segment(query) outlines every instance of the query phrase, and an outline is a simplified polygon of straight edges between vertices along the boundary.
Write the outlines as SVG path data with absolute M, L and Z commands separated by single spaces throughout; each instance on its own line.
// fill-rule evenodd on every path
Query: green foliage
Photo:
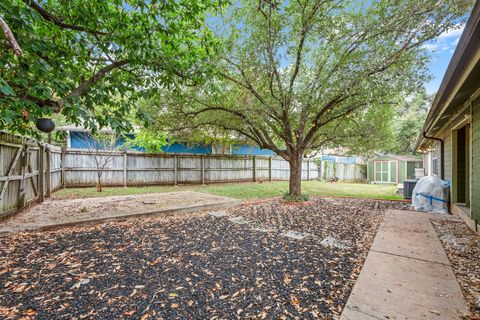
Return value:
M 86 146 L 90 152 L 95 153 L 99 153 L 94 155 L 100 159 L 103 157 L 102 152 L 111 152 L 117 150 L 123 149 L 124 147 L 118 144 L 119 135 L 114 132 L 104 131 L 97 131 L 85 135 L 84 141 Z
M 306 152 L 328 146 L 342 146 L 350 148 L 354 152 L 365 153 L 382 146 L 391 134 L 390 124 L 393 113 L 392 107 L 400 95 L 408 95 L 418 90 L 429 77 L 427 67 L 429 56 L 422 44 L 433 39 L 445 31 L 460 27 L 463 16 L 470 10 L 473 1 L 453 0 L 442 1 L 432 0 L 420 1 L 416 0 L 394 1 L 389 0 L 361 1 L 337 1 L 307 0 L 278 2 L 272 1 L 242 0 L 219 17 L 215 29 L 225 42 L 224 50 L 217 57 L 215 76 L 209 77 L 202 86 L 192 88 L 184 86 L 174 93 L 163 93 L 157 108 L 163 111 L 158 120 L 161 128 L 186 136 L 218 130 L 238 134 L 257 143 L 262 148 L 271 149 L 291 163 L 300 166 L 300 159 Z M 291 194 L 297 197 L 301 194 L 300 183 L 291 183 Z
M 141 131 L 140 133 L 136 134 L 134 138 L 126 138 L 126 145 L 131 148 L 134 147 L 138 147 L 142 148 L 144 152 L 151 153 L 163 153 L 162 147 L 168 145 L 169 143 L 165 134 L 160 132 L 155 132 Z
M 307 194 L 295 195 L 291 195 L 291 194 L 287 192 L 287 194 L 286 192 L 282 198 L 282 199 L 288 202 L 302 202 L 307 201 L 309 200 L 309 196 Z
M 390 126 L 394 113 L 393 107 L 401 95 L 408 95 L 418 90 L 429 77 L 427 67 L 430 57 L 421 45 L 445 31 L 459 27 L 463 16 L 471 7 L 472 3 L 459 0 L 439 1 L 401 1 L 379 0 L 366 3 L 351 1 L 306 1 L 274 2 L 245 0 L 232 7 L 219 18 L 214 30 L 224 38 L 225 46 L 217 58 L 216 73 L 200 86 L 194 87 L 180 86 L 177 91 L 162 92 L 151 109 L 162 110 L 156 119 L 159 127 L 185 137 L 222 132 L 241 136 L 275 152 L 289 161 L 308 151 L 327 146 L 346 146 L 357 152 L 363 153 L 386 146 L 393 134 Z
M 116 131 L 130 131 L 131 125 L 126 117 L 134 107 L 138 96 L 150 96 L 158 87 L 167 88 L 174 83 L 190 84 L 200 82 L 209 72 L 209 57 L 216 51 L 217 43 L 209 30 L 204 27 L 205 14 L 219 4 L 214 0 L 180 0 L 151 1 L 133 0 L 120 1 L 114 0 L 96 1 L 74 0 L 70 1 L 54 0 L 35 1 L 5 0 L 0 3 L 1 16 L 10 28 L 23 52 L 22 56 L 16 55 L 10 48 L 6 38 L 0 33 L 0 128 L 23 134 L 35 134 L 33 123 L 40 117 L 48 117 L 59 111 L 69 123 L 79 124 L 94 130 L 98 127 L 109 127 Z
M 416 142 L 420 134 L 430 106 L 433 99 L 433 95 L 428 95 L 423 91 L 411 97 L 406 98 L 401 101 L 396 111 L 395 119 L 393 121 L 393 142 L 391 147 L 388 151 L 401 154 L 408 153 L 414 153 L 416 152 L 415 148 Z
M 194 191 L 241 199 L 256 199 L 276 197 L 282 197 L 288 187 L 288 182 L 284 181 L 278 181 L 274 182 L 254 183 L 234 183 L 203 185 L 156 186 L 138 187 L 111 187 L 107 188 L 101 193 L 96 192 L 95 188 L 70 188 L 62 189 L 52 194 L 55 199 L 90 198 L 88 197 L 142 194 L 148 193 L 182 191 Z M 360 198 L 369 198 L 399 200 L 403 200 L 403 196 L 395 193 L 396 186 L 390 185 L 347 183 L 335 183 L 315 181 L 302 181 L 302 189 L 311 196 L 336 196 Z

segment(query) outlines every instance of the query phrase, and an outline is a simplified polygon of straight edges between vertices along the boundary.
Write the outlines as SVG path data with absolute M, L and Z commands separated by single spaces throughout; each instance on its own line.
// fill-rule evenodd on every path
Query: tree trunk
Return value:
M 101 173 L 99 173 L 101 172 L 97 173 L 97 180 L 96 191 L 98 192 L 102 192 L 101 179 Z
M 302 156 L 300 155 L 301 156 L 293 157 L 289 162 L 290 168 L 289 191 L 289 195 L 293 197 L 297 197 L 301 196 L 301 186 L 302 164 Z

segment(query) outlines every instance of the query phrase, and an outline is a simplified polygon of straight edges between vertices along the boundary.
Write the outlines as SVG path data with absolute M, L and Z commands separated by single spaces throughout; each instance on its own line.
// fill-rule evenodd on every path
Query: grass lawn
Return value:
M 107 187 L 101 192 L 96 192 L 96 188 L 71 188 L 59 190 L 51 196 L 56 199 L 71 198 L 99 197 L 104 196 L 132 195 L 136 194 L 162 192 L 183 191 L 187 190 L 207 193 L 241 199 L 256 199 L 280 196 L 283 196 L 288 189 L 288 181 L 280 181 L 278 182 L 217 184 L 205 185 L 160 186 L 138 187 L 131 187 L 127 188 L 119 187 Z M 395 193 L 396 186 L 390 185 L 355 184 L 351 183 L 335 183 L 316 181 L 303 181 L 302 186 L 303 192 L 309 195 L 330 196 L 337 196 L 361 198 L 373 198 L 393 200 L 403 199 L 401 195 Z

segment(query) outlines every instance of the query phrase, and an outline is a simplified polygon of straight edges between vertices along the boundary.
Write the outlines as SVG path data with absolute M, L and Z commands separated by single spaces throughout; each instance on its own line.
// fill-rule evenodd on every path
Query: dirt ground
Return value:
M 185 191 L 187 192 L 156 193 L 125 196 L 115 196 L 100 198 L 89 198 L 56 200 L 50 199 L 40 204 L 35 205 L 25 210 L 10 218 L 0 222 L 0 232 L 12 232 L 31 229 L 40 226 L 65 223 L 94 218 L 118 216 L 158 210 L 166 210 L 199 205 L 205 205 L 228 201 L 233 199 L 204 193 Z

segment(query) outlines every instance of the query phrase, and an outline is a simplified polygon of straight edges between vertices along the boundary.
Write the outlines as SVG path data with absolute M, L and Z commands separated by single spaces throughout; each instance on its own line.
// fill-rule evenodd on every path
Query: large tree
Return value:
M 393 136 L 394 140 L 390 151 L 401 154 L 406 153 L 416 153 L 415 146 L 419 135 L 421 131 L 430 106 L 433 100 L 434 96 L 421 91 L 418 94 L 404 98 L 396 112 L 393 125 L 394 134 Z
M 407 95 L 419 88 L 427 77 L 428 56 L 422 45 L 450 29 L 459 27 L 462 22 L 461 18 L 473 4 L 469 1 L 457 0 L 438 1 L 434 0 L 375 0 L 371 1 L 299 0 L 284 1 L 266 0 L 245 0 L 232 6 L 221 16 L 211 20 L 215 31 L 224 37 L 226 45 L 217 58 L 217 74 L 202 86 L 190 88 L 184 86 L 172 95 L 172 91 L 161 94 L 156 109 L 161 111 L 160 127 L 186 136 L 198 130 L 208 133 L 217 128 L 236 133 L 257 143 L 260 147 L 271 149 L 290 163 L 290 177 L 289 194 L 296 197 L 301 195 L 301 163 L 305 153 L 329 143 L 353 145 L 363 140 L 368 142 L 384 124 L 382 111 L 397 100 L 399 94 Z
M 0 128 L 21 133 L 34 133 L 31 126 L 37 118 L 50 116 L 54 113 L 62 113 L 67 121 L 90 127 L 107 126 L 118 129 L 129 125 L 124 116 L 134 107 L 137 96 L 144 96 L 149 89 L 168 86 L 176 82 L 195 83 L 204 72 L 205 63 L 215 47 L 215 41 L 211 34 L 204 26 L 205 14 L 217 6 L 217 0 L 107 0 L 99 1 L 77 0 L 1 0 L 0 8 Z

